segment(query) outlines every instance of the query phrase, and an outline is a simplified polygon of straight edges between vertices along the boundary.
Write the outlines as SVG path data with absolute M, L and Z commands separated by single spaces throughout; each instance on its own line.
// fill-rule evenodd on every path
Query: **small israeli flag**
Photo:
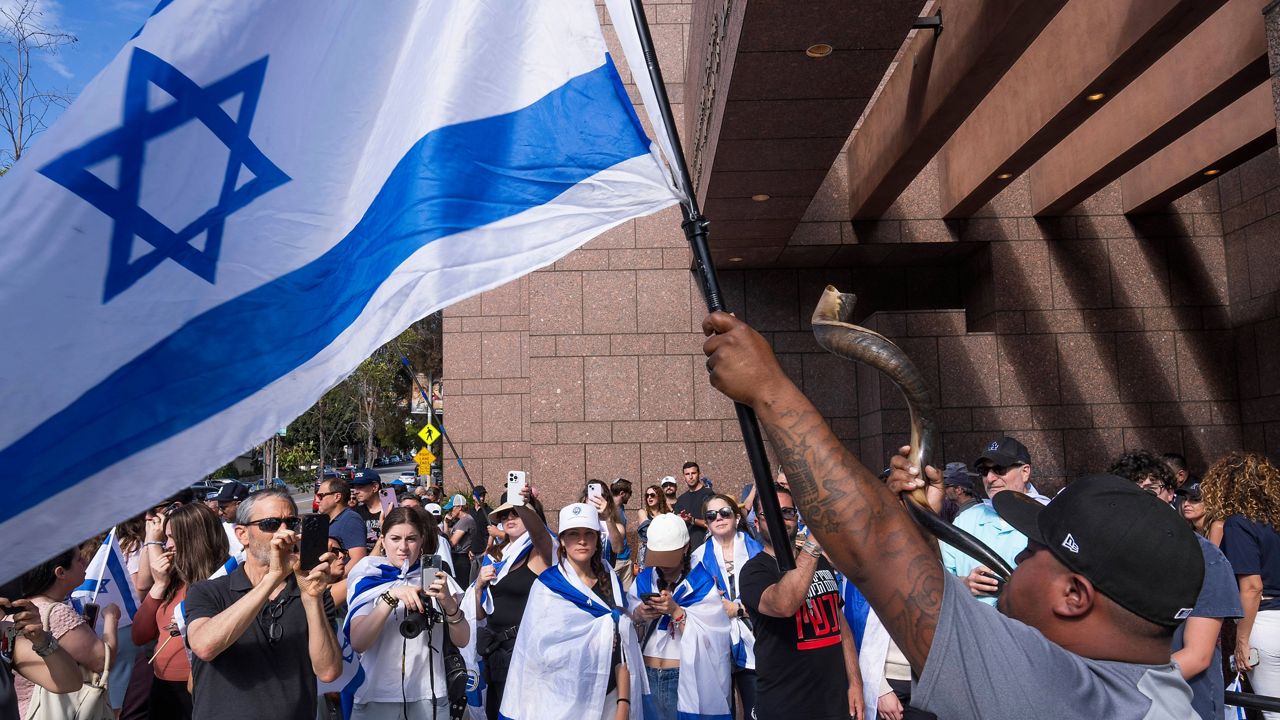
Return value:
M 121 610 L 119 624 L 121 628 L 130 626 L 138 607 L 138 597 L 126 559 L 121 549 L 113 528 L 88 565 L 84 582 L 71 593 L 72 602 L 80 612 L 86 603 L 95 603 L 102 607 L 115 603 Z M 101 630 L 101 620 L 95 630 Z
M 0 336 L 10 340 L 0 358 L 0 397 L 6 398 L 0 452 L 9 481 L 0 513 L 0 581 L 167 496 L 285 426 L 377 348 L 422 316 L 553 262 L 601 232 L 679 200 L 659 147 L 645 134 L 607 51 L 592 0 L 317 2 L 313 0 L 170 0 L 162 3 L 143 28 L 0 183 L 0 211 L 7 231 L 0 249 Z M 637 68 L 644 67 L 634 37 L 622 43 Z M 75 524 L 63 522 L 68 505 L 79 510 Z M 654 94 L 638 71 L 641 96 Z

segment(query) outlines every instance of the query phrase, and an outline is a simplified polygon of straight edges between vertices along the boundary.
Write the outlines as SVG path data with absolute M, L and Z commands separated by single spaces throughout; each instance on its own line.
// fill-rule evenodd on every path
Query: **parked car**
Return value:
M 271 478 L 270 487 L 274 489 L 290 490 L 288 486 L 280 477 Z M 264 480 L 260 479 L 249 484 L 250 492 L 255 492 L 265 489 L 268 485 Z
M 222 486 L 234 481 L 228 479 L 216 479 L 212 480 L 202 480 L 194 483 L 190 486 L 197 499 L 201 501 L 218 493 Z
M 418 475 L 416 469 L 401 472 L 398 477 L 398 479 L 407 485 L 413 486 L 418 484 Z

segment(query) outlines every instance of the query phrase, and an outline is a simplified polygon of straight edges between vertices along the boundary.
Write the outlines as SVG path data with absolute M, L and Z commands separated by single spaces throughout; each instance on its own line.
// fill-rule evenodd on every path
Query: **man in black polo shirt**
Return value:
M 796 569 L 781 573 L 765 522 L 759 525 L 765 549 L 743 565 L 740 577 L 740 596 L 752 620 L 757 674 L 756 719 L 801 718 L 808 720 L 845 720 L 851 716 L 862 720 L 864 704 L 861 679 L 853 636 L 841 609 L 842 600 L 835 571 L 814 540 L 806 539 L 796 557 Z M 791 545 L 795 543 L 798 516 L 789 490 L 778 485 L 776 491 Z
M 690 535 L 690 548 L 697 548 L 702 546 L 707 534 L 707 524 L 703 517 L 703 504 L 715 493 L 705 483 L 697 462 L 690 461 L 683 464 L 682 472 L 688 489 L 674 504 L 673 511 L 684 519 Z
M 322 556 L 322 563 L 304 576 L 297 566 L 298 519 L 296 505 L 288 493 L 276 489 L 252 494 L 238 507 L 236 532 L 247 550 L 244 564 L 229 575 L 190 586 L 185 601 L 189 645 L 193 654 L 193 720 L 237 720 L 247 717 L 311 720 L 316 716 L 317 678 L 325 683 L 336 679 L 342 671 L 342 656 L 333 628 L 334 607 L 326 589 L 339 578 L 328 572 L 333 553 Z

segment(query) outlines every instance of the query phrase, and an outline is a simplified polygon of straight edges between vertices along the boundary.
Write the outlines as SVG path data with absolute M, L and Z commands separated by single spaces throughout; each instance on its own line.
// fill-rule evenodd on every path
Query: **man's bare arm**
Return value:
M 753 406 L 783 467 L 805 522 L 824 548 L 834 565 L 856 583 L 917 672 L 923 669 L 935 631 L 943 595 L 945 571 L 896 496 L 840 444 L 818 411 L 784 374 L 764 339 L 746 324 L 726 313 L 714 313 L 703 322 L 704 333 L 713 334 L 704 345 L 712 385 L 730 398 Z

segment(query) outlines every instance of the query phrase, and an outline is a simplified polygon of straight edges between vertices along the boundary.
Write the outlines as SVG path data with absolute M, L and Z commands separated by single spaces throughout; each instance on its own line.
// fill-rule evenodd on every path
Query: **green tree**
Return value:
M 397 390 L 400 361 L 385 345 L 363 362 L 344 383 L 351 393 L 353 401 L 357 408 L 357 421 L 364 443 L 363 464 L 372 466 L 376 453 L 379 422 L 385 427 L 389 416 L 393 424 L 396 416 L 400 397 Z
M 320 474 L 324 465 L 332 460 L 335 448 L 339 448 L 345 443 L 354 442 L 357 418 L 357 409 L 351 395 L 342 383 L 327 392 L 309 409 L 290 424 L 286 436 L 289 448 L 314 439 L 314 456 L 317 467 L 316 478 Z

